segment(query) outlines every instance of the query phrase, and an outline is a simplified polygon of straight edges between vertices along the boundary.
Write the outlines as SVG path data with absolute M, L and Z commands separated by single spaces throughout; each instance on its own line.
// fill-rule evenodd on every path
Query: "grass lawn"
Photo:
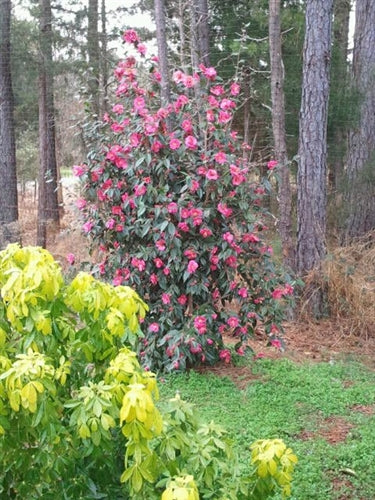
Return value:
M 285 359 L 279 360 L 262 359 L 252 363 L 253 379 L 241 384 L 242 390 L 229 377 L 221 377 L 209 373 L 201 374 L 192 371 L 186 374 L 168 376 L 160 382 L 161 404 L 178 390 L 182 398 L 195 404 L 197 411 L 203 421 L 213 420 L 226 428 L 235 442 L 244 465 L 249 462 L 248 446 L 256 439 L 281 437 L 299 458 L 292 485 L 292 500 L 375 500 L 375 373 L 358 362 L 311 363 L 297 364 Z

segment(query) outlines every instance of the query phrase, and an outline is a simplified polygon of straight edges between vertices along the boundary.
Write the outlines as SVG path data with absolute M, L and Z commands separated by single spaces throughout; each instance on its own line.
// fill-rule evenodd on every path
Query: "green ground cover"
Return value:
M 369 500 L 375 498 L 375 373 L 359 363 L 352 361 L 344 363 L 295 364 L 288 360 L 261 360 L 254 362 L 252 369 L 255 378 L 249 381 L 244 389 L 239 388 L 229 378 L 193 372 L 169 376 L 160 382 L 161 404 L 179 390 L 182 398 L 195 404 L 196 410 L 204 421 L 213 420 L 226 428 L 236 443 L 244 466 L 249 462 L 248 444 L 259 438 L 282 438 L 293 450 L 299 458 L 292 487 L 292 500 Z

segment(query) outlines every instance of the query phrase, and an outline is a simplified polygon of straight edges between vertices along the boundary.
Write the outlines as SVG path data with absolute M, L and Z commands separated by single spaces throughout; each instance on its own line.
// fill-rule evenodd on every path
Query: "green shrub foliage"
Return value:
M 84 273 L 78 274 L 69 284 L 64 281 L 60 267 L 46 250 L 13 244 L 0 253 L 0 494 L 1 498 L 34 499 L 138 499 L 184 498 L 209 498 L 219 498 L 228 489 L 230 495 L 224 498 L 241 498 L 243 488 L 249 496 L 249 485 L 255 485 L 258 480 L 273 482 L 275 477 L 283 489 L 278 463 L 271 464 L 269 451 L 264 452 L 268 461 L 264 467 L 256 447 L 252 458 L 256 481 L 251 474 L 240 477 L 230 443 L 224 430 L 213 424 L 203 425 L 195 418 L 193 408 L 176 396 L 161 413 L 156 405 L 157 383 L 154 374 L 141 368 L 131 347 L 142 333 L 138 325 L 148 307 L 130 287 L 105 284 Z

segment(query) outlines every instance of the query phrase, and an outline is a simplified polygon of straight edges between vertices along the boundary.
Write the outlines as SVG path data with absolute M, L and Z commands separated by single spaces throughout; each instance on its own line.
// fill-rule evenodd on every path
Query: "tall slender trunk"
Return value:
M 99 118 L 100 116 L 100 92 L 99 94 L 100 87 L 99 62 L 100 58 L 98 24 L 98 0 L 89 0 L 88 5 L 88 28 L 87 37 L 88 59 L 89 68 L 88 73 L 88 91 L 93 113 Z
M 336 81 L 339 92 L 341 88 L 343 93 L 341 101 L 345 106 L 345 92 L 349 85 L 348 79 L 349 73 L 348 57 L 349 23 L 352 0 L 335 0 L 334 3 L 333 48 L 336 61 L 335 70 L 332 74 L 332 90 L 335 91 Z M 336 126 L 332 148 L 332 163 L 329 174 L 329 180 L 330 188 L 335 191 L 341 187 L 347 148 L 347 135 L 348 131 L 345 122 Z
M 49 220 L 54 230 L 58 229 L 60 220 L 58 200 L 57 171 L 55 136 L 55 126 L 53 82 L 52 33 L 52 17 L 50 0 L 39 0 L 40 12 L 40 38 L 39 61 L 39 159 L 40 163 L 38 189 L 38 212 L 37 235 L 37 244 L 45 248 L 47 241 L 47 226 Z
M 294 255 L 294 246 L 292 234 L 292 199 L 286 140 L 285 119 L 284 74 L 284 70 L 282 58 L 281 24 L 280 17 L 280 0 L 269 0 L 269 39 L 271 71 L 272 122 L 274 143 L 275 157 L 278 162 L 280 175 L 278 190 L 279 202 L 279 219 L 278 228 L 282 244 L 283 258 L 285 264 L 294 269 L 295 260 Z
M 18 224 L 18 203 L 17 186 L 16 163 L 14 115 L 14 102 L 12 85 L 10 59 L 11 55 L 10 34 L 11 8 L 11 0 L 1 0 L 0 7 L 0 176 L 1 180 L 0 197 L 0 248 L 5 247 L 8 243 L 20 240 L 20 236 Z
M 349 211 L 346 229 L 346 238 L 349 240 L 354 237 L 360 236 L 375 228 L 375 48 L 375 4 L 373 0 L 356 0 L 356 18 L 353 55 L 353 76 L 354 84 L 362 99 L 360 106 L 358 124 L 349 133 L 348 163 L 347 167 L 348 177 L 348 192 L 346 201 Z
M 199 46 L 199 62 L 202 62 L 206 67 L 210 65 L 210 56 L 209 35 L 208 12 L 208 4 L 207 0 L 196 0 L 196 8 L 198 44 Z
M 297 245 L 296 264 L 298 272 L 302 275 L 320 266 L 321 261 L 326 253 L 326 198 L 327 124 L 329 89 L 330 73 L 331 35 L 333 0 L 308 0 L 306 6 L 306 23 L 305 40 L 303 54 L 303 73 L 299 139 L 299 162 L 297 178 L 298 191 L 297 208 Z M 319 314 L 322 309 L 322 303 L 323 297 L 319 294 L 315 294 L 311 305 L 315 313 Z
M 101 50 L 100 57 L 101 67 L 102 89 L 102 98 L 101 109 L 100 111 L 101 115 L 108 110 L 108 72 L 107 49 L 107 24 L 106 7 L 105 0 L 101 0 Z
M 155 11 L 156 29 L 158 52 L 159 62 L 159 66 L 161 77 L 161 93 L 162 105 L 165 106 L 170 102 L 170 90 L 169 73 L 167 49 L 166 29 L 164 0 L 155 0 L 154 7 Z

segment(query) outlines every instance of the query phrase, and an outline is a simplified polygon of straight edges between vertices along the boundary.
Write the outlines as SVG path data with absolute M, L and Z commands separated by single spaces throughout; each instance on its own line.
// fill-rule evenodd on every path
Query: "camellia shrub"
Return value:
M 291 476 L 296 458 L 283 442 L 276 439 L 253 443 L 248 471 L 240 473 L 231 444 L 223 428 L 212 423 L 208 425 L 198 422 L 192 407 L 177 396 L 164 405 L 163 412 L 157 408 L 157 382 L 154 374 L 141 368 L 136 355 L 130 348 L 141 333 L 138 322 L 143 317 L 148 307 L 131 288 L 103 283 L 84 273 L 80 273 L 69 283 L 65 282 L 58 264 L 46 250 L 13 244 L 0 253 L 0 498 L 33 499 L 173 499 L 189 498 L 264 499 L 279 491 L 289 494 Z
M 177 70 L 172 77 L 175 85 L 170 104 L 160 108 L 160 79 L 155 58 L 145 59 L 145 46 L 140 43 L 136 31 L 128 30 L 123 39 L 141 56 L 139 62 L 133 54 L 120 62 L 114 72 L 118 83 L 116 93 L 117 101 L 104 119 L 103 128 L 96 129 L 98 145 L 90 154 L 87 163 L 74 166 L 74 173 L 82 179 L 83 197 L 77 203 L 85 218 L 83 227 L 102 256 L 97 272 L 117 285 L 124 284 L 132 286 L 151 306 L 145 325 L 145 336 L 140 351 L 143 365 L 153 369 L 180 370 L 198 363 L 215 363 L 219 358 L 230 362 L 230 351 L 224 348 L 222 338 L 225 332 L 238 338 L 236 348 L 239 354 L 243 354 L 246 340 L 260 322 L 272 341 L 280 333 L 284 299 L 292 295 L 292 286 L 285 283 L 276 271 L 271 257 L 272 249 L 264 240 L 266 225 L 262 200 L 270 183 L 268 179 L 261 183 L 257 169 L 247 161 L 250 147 L 243 143 L 231 126 L 240 89 L 235 80 L 226 86 L 218 77 L 215 69 L 201 65 L 199 72 L 189 75 Z M 270 174 L 277 164 L 271 160 L 268 164 Z

